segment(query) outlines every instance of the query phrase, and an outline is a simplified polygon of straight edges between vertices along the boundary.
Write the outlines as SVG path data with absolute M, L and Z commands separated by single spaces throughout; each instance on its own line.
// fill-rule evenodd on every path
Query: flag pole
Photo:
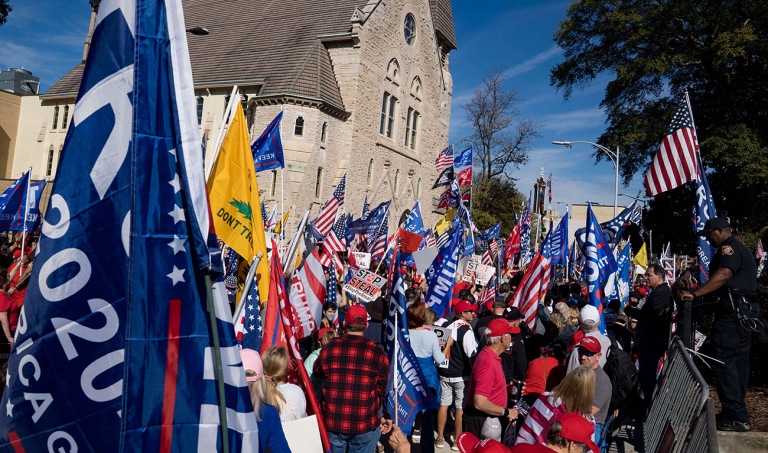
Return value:
M 282 221 L 281 231 L 280 244 L 282 245 L 285 236 L 285 232 L 286 224 L 285 226 L 284 205 L 284 163 L 285 157 L 283 154 L 283 165 L 281 168 L 281 203 L 280 201 L 281 209 L 281 223 Z M 282 142 L 282 116 L 281 118 L 278 131 L 280 136 Z M 281 104 L 281 114 L 284 110 L 284 104 Z
M 287 253 L 284 255 L 282 263 L 283 268 L 285 269 L 287 263 L 290 263 L 297 248 L 299 235 L 300 235 L 305 226 L 310 212 L 310 207 L 306 212 L 300 223 L 298 228 L 289 244 Z
M 213 169 L 214 164 L 217 158 L 223 141 L 224 131 L 229 125 L 228 120 L 231 116 L 231 112 L 234 104 L 233 103 L 238 92 L 238 86 L 234 84 L 230 98 L 225 110 L 224 116 L 217 135 L 216 140 L 214 143 L 214 148 L 208 164 L 206 168 L 205 176 L 207 181 Z
M 395 416 L 394 420 L 395 426 L 399 426 L 398 422 L 399 418 L 398 391 L 398 367 L 396 362 L 398 359 L 398 340 L 399 336 L 398 323 L 399 313 L 394 316 L 394 322 L 395 332 L 394 330 L 395 339 L 393 359 L 394 365 L 394 385 L 395 397 L 394 395 L 395 403 L 394 407 L 395 411 Z M 398 254 L 401 248 L 401 239 L 398 229 L 396 250 L 393 254 L 393 261 L 399 261 L 399 258 Z M 399 268 L 400 264 L 399 262 L 392 263 Z M 391 295 L 394 289 L 390 288 L 390 293 Z M 392 303 L 390 295 L 390 304 Z M 400 284 L 402 285 L 402 280 Z
M 26 203 L 24 220 L 22 234 L 21 252 L 20 256 L 23 263 L 23 258 L 25 251 L 26 234 L 27 224 L 27 219 L 29 212 L 29 203 L 30 205 L 29 195 L 31 183 L 31 177 L 32 165 L 29 166 L 27 181 L 26 198 L 25 196 Z M 23 267 L 19 265 L 19 276 L 21 276 L 23 271 Z
M 204 269 L 204 277 L 207 294 L 208 310 L 214 349 L 214 358 L 216 362 L 216 376 L 220 422 L 222 453 L 229 453 L 227 418 L 227 409 L 225 397 L 225 391 L 221 357 L 221 353 L 218 332 L 217 319 L 216 317 L 212 291 L 212 286 L 209 269 Z

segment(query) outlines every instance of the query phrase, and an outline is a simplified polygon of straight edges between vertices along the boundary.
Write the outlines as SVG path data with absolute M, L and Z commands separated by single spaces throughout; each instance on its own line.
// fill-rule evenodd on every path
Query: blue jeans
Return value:
M 380 428 L 376 427 L 373 431 L 365 433 L 352 435 L 350 434 L 342 434 L 334 433 L 329 431 L 328 434 L 333 453 L 374 453 L 376 449 L 377 443 L 381 436 Z
M 608 453 L 607 435 L 609 428 L 614 417 L 612 412 L 606 419 L 603 424 L 596 424 L 595 441 L 596 444 L 600 450 L 601 453 Z

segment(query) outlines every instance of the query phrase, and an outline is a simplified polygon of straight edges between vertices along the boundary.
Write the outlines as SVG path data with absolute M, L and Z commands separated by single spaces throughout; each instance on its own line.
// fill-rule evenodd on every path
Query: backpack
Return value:
M 625 351 L 620 349 L 614 337 L 608 336 L 611 342 L 611 347 L 603 369 L 611 381 L 612 387 L 612 395 L 608 413 L 611 413 L 617 409 L 623 408 L 637 392 L 639 379 L 637 369 L 629 354 Z

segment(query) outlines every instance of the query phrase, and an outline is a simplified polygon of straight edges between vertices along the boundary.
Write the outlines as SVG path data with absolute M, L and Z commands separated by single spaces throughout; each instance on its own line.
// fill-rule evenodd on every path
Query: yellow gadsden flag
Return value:
M 647 269 L 647 254 L 646 245 L 644 242 L 641 248 L 635 256 L 634 260 L 634 264 L 637 265 L 641 266 L 643 269 Z
M 278 221 L 278 223 L 274 230 L 275 234 L 280 234 L 282 231 L 286 221 L 290 213 L 290 210 L 286 212 L 285 213 L 281 221 Z
M 454 215 L 454 208 L 449 208 L 446 212 L 444 216 L 439 220 L 435 226 L 438 235 L 442 234 L 445 229 L 451 226 Z
M 216 234 L 243 259 L 238 274 L 238 290 L 241 290 L 248 269 L 257 252 L 262 252 L 263 256 L 257 268 L 255 277 L 258 282 L 259 294 L 262 302 L 266 302 L 269 292 L 269 268 L 263 222 L 253 157 L 251 151 L 245 118 L 240 102 L 236 102 L 237 109 L 208 180 L 207 185 Z

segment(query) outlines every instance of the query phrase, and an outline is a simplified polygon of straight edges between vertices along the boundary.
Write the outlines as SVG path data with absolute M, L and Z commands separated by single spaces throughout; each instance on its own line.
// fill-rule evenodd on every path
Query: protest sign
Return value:
M 403 252 L 407 253 L 411 253 L 417 251 L 424 237 L 401 228 L 399 232 L 401 240 L 400 247 Z
M 413 257 L 415 262 L 417 273 L 421 274 L 425 274 L 427 270 L 437 256 L 437 251 L 436 247 L 427 247 L 413 253 Z
M 467 265 L 467 267 L 463 275 L 463 280 L 469 282 L 474 281 L 481 285 L 486 285 L 488 281 L 494 274 L 496 270 L 491 266 L 483 265 L 471 260 Z
M 354 257 L 356 265 L 361 268 L 367 268 L 370 266 L 371 258 L 371 254 L 366 252 L 351 252 Z
M 447 342 L 448 339 L 451 335 L 451 329 L 442 327 L 435 326 L 431 326 L 428 325 L 423 327 L 435 333 L 437 337 L 440 346 L 444 346 Z
M 371 302 L 380 296 L 381 292 L 381 288 L 384 284 L 386 280 L 385 278 L 377 275 L 365 269 L 359 269 L 344 287 L 347 293 L 360 299 L 365 302 Z

